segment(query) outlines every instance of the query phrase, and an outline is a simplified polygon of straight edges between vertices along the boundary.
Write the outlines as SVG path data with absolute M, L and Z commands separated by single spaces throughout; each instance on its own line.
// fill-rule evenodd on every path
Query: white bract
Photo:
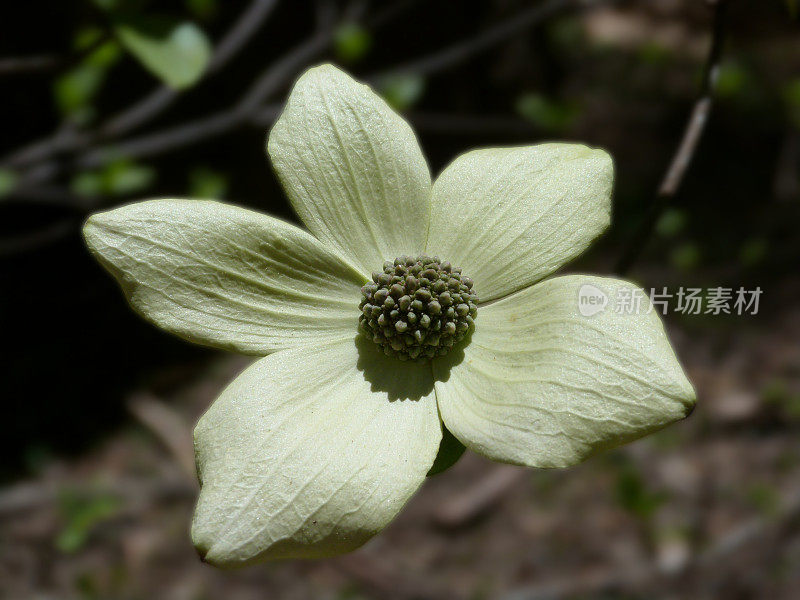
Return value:
M 570 275 L 538 282 L 581 253 L 609 225 L 613 167 L 608 153 L 577 144 L 551 143 L 525 147 L 476 150 L 459 157 L 433 181 L 411 127 L 371 90 L 329 64 L 308 70 L 296 83 L 284 111 L 269 135 L 268 153 L 292 205 L 310 233 L 266 215 L 214 201 L 154 200 L 137 203 L 91 216 L 84 229 L 87 246 L 120 283 L 134 310 L 155 324 L 191 341 L 260 357 L 225 389 L 195 427 L 195 445 L 201 489 L 192 526 L 192 539 L 206 562 L 229 567 L 274 558 L 327 556 L 354 550 L 387 525 L 424 481 L 441 447 L 458 443 L 494 460 L 534 467 L 566 467 L 600 450 L 630 441 L 688 415 L 695 398 L 654 310 L 622 315 L 609 309 L 587 317 L 579 313 L 578 290 L 587 284 L 609 295 L 633 285 L 615 279 Z

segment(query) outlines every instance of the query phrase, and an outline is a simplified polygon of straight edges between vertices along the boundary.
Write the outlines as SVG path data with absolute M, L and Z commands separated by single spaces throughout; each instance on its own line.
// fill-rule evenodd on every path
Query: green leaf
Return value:
M 447 428 L 443 426 L 443 435 L 435 461 L 428 472 L 426 476 L 433 476 L 445 471 L 454 465 L 462 456 L 466 448 Z
M 81 120 L 80 117 L 90 114 L 92 102 L 104 83 L 110 69 L 119 59 L 121 55 L 121 49 L 116 41 L 111 40 L 101 45 L 76 66 L 56 79 L 54 85 L 54 93 L 57 105 L 62 114 Z M 82 47 L 86 42 L 81 39 L 76 40 L 76 46 Z M 89 38 L 93 38 L 93 32 L 84 32 Z
M 115 33 L 122 44 L 142 65 L 168 85 L 176 89 L 181 89 L 191 86 L 203 75 L 211 56 L 211 44 L 202 30 L 193 23 L 160 16 L 125 15 L 113 17 Z
M 785 0 L 786 6 L 791 18 L 793 19 L 797 18 L 799 10 L 800 4 L 797 0 Z
M 208 20 L 216 16 L 219 10 L 219 4 L 217 0 L 185 0 L 185 4 L 188 10 L 197 18 L 203 20 Z
M 556 101 L 536 93 L 530 93 L 520 96 L 517 100 L 515 106 L 517 112 L 525 119 L 544 129 L 555 131 L 563 131 L 569 129 L 576 121 L 580 111 L 575 104 Z
M 676 236 L 684 229 L 687 221 L 686 213 L 680 209 L 670 208 L 665 211 L 656 223 L 656 231 L 661 237 L 670 238 Z
M 796 127 L 800 128 L 800 78 L 796 78 L 787 83 L 783 89 L 782 95 L 788 111 L 790 119 Z
M 638 54 L 641 60 L 651 66 L 661 66 L 665 64 L 670 57 L 670 50 L 656 41 L 651 41 L 646 43 L 639 49 Z
M 730 98 L 739 95 L 745 88 L 748 83 L 749 75 L 746 69 L 741 65 L 734 63 L 726 63 L 719 68 L 717 74 L 714 86 L 715 93 L 720 97 Z
M 156 177 L 156 171 L 151 167 L 124 160 L 111 162 L 101 170 L 80 173 L 74 177 L 70 185 L 72 192 L 80 196 L 90 197 L 106 195 L 111 196 L 123 196 L 143 191 L 153 183 Z
M 59 506 L 64 525 L 55 540 L 56 547 L 61 551 L 67 553 L 73 553 L 83 547 L 95 526 L 116 513 L 119 507 L 119 501 L 112 496 L 102 495 L 90 498 L 82 498 L 72 493 L 65 493 L 60 498 Z
M 616 498 L 622 508 L 642 519 L 649 519 L 667 499 L 665 494 L 651 490 L 641 473 L 631 461 L 626 461 L 621 465 L 616 482 Z
M 106 192 L 111 195 L 127 195 L 142 191 L 147 188 L 154 182 L 156 175 L 155 169 L 151 167 L 137 164 L 126 161 L 116 161 L 107 166 L 104 172 L 104 180 Z
M 18 176 L 16 172 L 3 168 L 0 171 L 0 199 L 12 192 L 18 181 Z
M 422 76 L 413 74 L 398 74 L 386 76 L 379 81 L 377 86 L 380 93 L 390 106 L 399 111 L 405 111 L 414 106 L 423 95 L 425 88 L 425 80 Z
M 752 237 L 746 241 L 739 251 L 739 259 L 743 266 L 752 267 L 762 262 L 767 256 L 769 248 L 768 240 L 762 237 Z
M 357 23 L 343 23 L 336 31 L 334 37 L 334 47 L 337 58 L 343 62 L 354 62 L 364 57 L 372 45 L 372 37 L 370 32 Z
M 701 260 L 701 251 L 697 244 L 693 242 L 686 242 L 673 249 L 670 255 L 670 261 L 673 266 L 680 270 L 689 271 L 697 267 Z
M 189 196 L 196 198 L 223 199 L 228 189 L 228 181 L 226 176 L 222 173 L 203 167 L 198 167 L 190 172 L 189 177 Z

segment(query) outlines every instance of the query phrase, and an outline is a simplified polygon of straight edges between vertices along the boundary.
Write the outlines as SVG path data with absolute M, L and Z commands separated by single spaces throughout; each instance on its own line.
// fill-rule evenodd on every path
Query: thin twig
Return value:
M 95 485 L 87 485 L 82 482 L 34 481 L 26 483 L 18 483 L 11 487 L 0 490 L 0 518 L 52 506 L 63 493 L 67 492 L 89 498 L 110 495 L 131 503 L 151 503 L 169 499 L 190 499 L 196 497 L 196 487 L 192 485 L 183 476 L 165 475 L 158 478 L 122 478 Z
M 0 76 L 32 73 L 41 71 L 62 70 L 78 63 L 108 41 L 110 36 L 105 32 L 87 46 L 74 53 L 63 55 L 44 55 L 25 57 L 0 58 Z
M 451 501 L 443 504 L 437 509 L 433 516 L 435 522 L 443 527 L 454 528 L 465 525 L 483 515 L 502 499 L 511 487 L 525 477 L 527 471 L 519 467 L 501 465 L 496 467 L 470 487 L 462 491 Z
M 683 580 L 692 575 L 704 574 L 708 576 L 730 562 L 729 558 L 744 549 L 753 549 L 758 542 L 766 540 L 800 517 L 800 494 L 794 492 L 786 495 L 777 514 L 770 517 L 760 516 L 745 521 L 717 539 L 696 556 L 687 558 L 677 565 L 665 565 L 653 562 L 636 565 L 626 564 L 624 568 L 611 570 L 584 576 L 579 576 L 516 590 L 504 596 L 504 600 L 558 600 L 562 598 L 591 597 L 610 595 L 622 595 L 654 589 L 666 591 L 670 585 Z
M 204 77 L 207 77 L 218 72 L 229 63 L 255 34 L 275 7 L 277 0 L 254 0 L 218 44 Z M 110 119 L 101 127 L 98 135 L 104 139 L 125 134 L 153 119 L 171 105 L 178 97 L 179 93 L 169 87 L 162 87 L 135 105 Z
M 228 132 L 236 127 L 248 124 L 264 125 L 270 123 L 278 113 L 274 107 L 263 103 L 278 91 L 306 64 L 329 46 L 333 31 L 319 32 L 287 53 L 259 76 L 232 110 L 221 111 L 163 131 L 123 140 L 92 149 L 78 156 L 67 165 L 45 162 L 22 174 L 17 188 L 39 185 L 53 178 L 67 166 L 82 168 L 96 168 L 119 156 L 131 158 L 151 157 Z M 615 0 L 551 0 L 531 10 L 523 11 L 491 28 L 486 33 L 404 66 L 389 70 L 393 72 L 414 68 L 428 74 L 466 60 L 517 33 L 538 23 L 561 9 L 598 4 Z M 384 14 L 378 12 L 370 22 L 385 23 Z M 383 75 L 376 75 L 365 79 L 374 80 Z
M 147 394 L 136 394 L 128 403 L 128 409 L 136 417 L 138 421 L 154 434 L 165 446 L 173 456 L 190 483 L 196 483 L 195 464 L 191 427 L 180 414 L 163 402 Z
M 406 115 L 416 130 L 435 134 L 477 136 L 494 135 L 521 137 L 530 137 L 535 134 L 541 133 L 541 129 L 523 119 L 501 115 L 458 114 L 422 112 L 413 112 Z
M 443 70 L 464 62 L 476 55 L 540 23 L 562 10 L 606 2 L 614 0 L 549 0 L 532 8 L 521 11 L 491 27 L 479 35 L 470 37 L 427 56 L 390 68 L 371 79 L 379 79 L 388 75 L 411 73 L 417 75 L 426 75 Z
M 722 55 L 725 35 L 727 0 L 719 0 L 711 3 L 714 11 L 714 20 L 711 44 L 705 65 L 699 95 L 694 105 L 684 130 L 682 138 L 658 189 L 647 216 L 621 255 L 615 267 L 615 272 L 621 275 L 626 274 L 636 262 L 648 241 L 657 222 L 664 210 L 674 198 L 695 155 L 698 144 L 706 127 L 713 102 L 715 81 Z
M 35 72 L 45 70 L 49 70 L 56 67 L 62 63 L 61 57 L 53 55 L 44 55 L 40 56 L 0 58 L 0 76 L 7 75 Z
M 78 132 L 69 126 L 63 126 L 55 133 L 45 138 L 32 143 L 14 152 L 2 161 L 3 166 L 18 169 L 63 153 L 87 147 L 99 140 L 103 140 L 126 134 L 152 120 L 174 103 L 179 98 L 180 93 L 163 85 L 141 100 L 109 119 L 92 132 Z M 255 34 L 276 5 L 277 0 L 254 0 L 219 42 L 206 72 L 205 77 L 217 72 L 231 60 Z

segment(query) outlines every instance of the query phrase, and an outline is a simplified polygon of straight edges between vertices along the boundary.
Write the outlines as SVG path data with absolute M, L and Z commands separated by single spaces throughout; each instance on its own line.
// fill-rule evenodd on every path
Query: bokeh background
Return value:
M 645 0 L 633 2 L 594 0 L 372 0 L 163 0 L 29 0 L 0 6 L 0 385 L 3 415 L 0 443 L 0 598 L 336 599 L 800 598 L 800 30 L 796 0 Z M 294 220 L 264 155 L 265 135 L 293 81 L 306 66 L 332 60 L 375 86 L 415 126 L 434 173 L 467 148 L 564 139 L 606 147 L 616 159 L 614 224 L 602 241 L 568 270 L 624 274 L 646 287 L 762 288 L 758 315 L 666 315 L 670 335 L 700 397 L 691 418 L 654 436 L 563 471 L 535 471 L 495 465 L 468 453 L 449 471 L 431 479 L 388 530 L 353 555 L 324 561 L 275 563 L 226 574 L 199 563 L 187 531 L 195 493 L 190 430 L 197 417 L 247 360 L 185 344 L 144 323 L 129 310 L 114 283 L 87 254 L 79 235 L 80 223 L 93 211 L 143 197 L 187 196 L 226 199 Z M 663 184 L 694 110 L 706 116 L 689 129 L 699 144 L 678 156 L 686 176 L 665 192 Z

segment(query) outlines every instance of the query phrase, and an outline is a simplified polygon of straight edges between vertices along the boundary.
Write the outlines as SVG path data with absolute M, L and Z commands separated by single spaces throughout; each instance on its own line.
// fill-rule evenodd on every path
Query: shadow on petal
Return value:
M 433 390 L 435 380 L 447 381 L 451 368 L 464 360 L 464 348 L 470 343 L 472 331 L 445 356 L 434 359 L 437 367 L 433 369 L 430 361 L 423 362 L 401 361 L 393 357 L 386 356 L 376 344 L 361 334 L 357 335 L 354 340 L 358 353 L 357 368 L 369 383 L 373 392 L 385 392 L 389 401 L 404 400 L 416 401 L 430 394 Z

